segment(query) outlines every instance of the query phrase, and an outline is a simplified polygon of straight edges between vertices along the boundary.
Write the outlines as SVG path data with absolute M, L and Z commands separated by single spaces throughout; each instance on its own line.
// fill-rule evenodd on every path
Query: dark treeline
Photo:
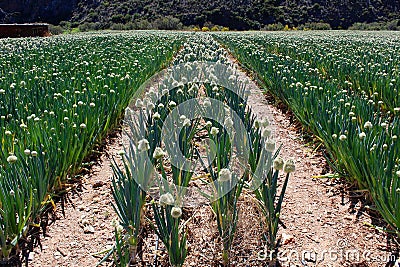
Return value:
M 398 27 L 397 21 L 400 17 L 400 1 L 396 0 L 248 0 L 217 0 L 211 1 L 177 0 L 0 0 L 0 21 L 4 23 L 39 22 L 47 22 L 58 25 L 61 21 L 69 21 L 73 27 L 84 25 L 98 29 L 104 29 L 127 25 L 132 28 L 173 28 L 189 26 L 209 27 L 215 25 L 239 30 L 256 29 L 261 29 L 269 25 L 287 25 L 291 27 L 313 23 L 327 23 L 334 29 L 346 29 L 356 23 L 391 23 Z

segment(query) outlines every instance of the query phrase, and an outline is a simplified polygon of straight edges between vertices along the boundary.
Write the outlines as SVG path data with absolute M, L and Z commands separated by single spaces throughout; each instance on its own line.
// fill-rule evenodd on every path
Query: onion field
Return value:
M 294 159 L 280 157 L 280 152 L 286 145 L 278 146 L 269 119 L 256 117 L 248 103 L 249 80 L 238 75 L 237 68 L 230 58 L 235 58 L 246 71 L 254 75 L 260 88 L 285 104 L 305 131 L 314 136 L 315 147 L 323 147 L 331 172 L 318 178 L 343 179 L 365 197 L 387 224 L 383 230 L 400 237 L 400 72 L 400 34 L 389 32 L 234 32 L 208 33 L 151 31 L 74 34 L 47 38 L 1 39 L 0 45 L 0 266 L 21 266 L 33 249 L 39 245 L 40 237 L 47 225 L 43 216 L 61 206 L 60 201 L 81 178 L 81 171 L 90 167 L 89 157 L 97 153 L 97 149 L 110 132 L 123 122 L 128 144 L 112 165 L 113 175 L 110 179 L 114 210 L 119 218 L 108 222 L 114 226 L 114 245 L 106 250 L 100 263 L 110 263 L 115 266 L 135 266 L 140 260 L 141 249 L 144 245 L 143 229 L 150 229 L 164 247 L 170 266 L 183 266 L 190 250 L 188 246 L 190 211 L 194 206 L 208 205 L 213 213 L 220 242 L 220 265 L 235 266 L 230 260 L 239 216 L 238 202 L 244 191 L 251 193 L 257 204 L 259 220 L 263 230 L 260 240 L 271 254 L 269 266 L 274 266 L 280 242 L 278 232 L 282 224 L 280 219 L 288 181 L 296 178 Z M 150 89 L 145 85 L 155 74 L 159 74 Z

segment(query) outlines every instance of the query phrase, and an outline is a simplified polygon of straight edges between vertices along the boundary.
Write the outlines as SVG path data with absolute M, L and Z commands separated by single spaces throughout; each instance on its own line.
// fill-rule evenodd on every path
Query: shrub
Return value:
M 153 28 L 161 30 L 177 30 L 182 29 L 183 25 L 178 18 L 176 18 L 172 16 L 168 16 L 160 18 L 159 18 L 154 21 L 153 24 Z
M 116 30 L 120 31 L 125 30 L 125 25 L 120 23 L 114 23 L 116 24 L 112 24 L 110 28 L 112 30 Z
M 263 30 L 270 31 L 280 31 L 284 29 L 284 26 L 280 23 L 276 23 L 278 24 L 269 24 L 265 26 L 264 26 Z
M 383 22 L 363 23 L 354 23 L 351 27 L 350 25 L 349 30 L 365 30 L 370 31 L 389 30 L 400 30 L 399 22 L 400 20 L 391 20 L 393 21 Z
M 303 25 L 301 25 L 297 28 L 300 30 L 330 30 L 332 29 L 330 25 L 331 24 L 319 22 L 312 22 L 310 23 L 306 23 Z
M 146 19 L 140 19 L 138 20 L 137 20 L 133 23 L 134 27 L 134 29 L 139 30 L 144 30 L 151 29 L 152 27 L 151 23 Z
M 58 35 L 63 33 L 64 31 L 64 29 L 60 26 L 59 25 L 55 25 L 49 24 L 49 30 L 52 35 Z

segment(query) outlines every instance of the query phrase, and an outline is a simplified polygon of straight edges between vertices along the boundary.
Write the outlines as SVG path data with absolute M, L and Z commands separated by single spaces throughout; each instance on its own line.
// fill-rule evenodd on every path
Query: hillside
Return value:
M 363 22 L 386 21 L 400 18 L 400 1 L 394 0 L 340 0 L 336 1 L 324 0 L 220 0 L 213 1 L 173 0 L 162 1 L 158 0 L 116 0 L 112 1 L 102 0 L 0 0 L 0 21 L 4 23 L 23 22 L 47 22 L 56 24 L 62 21 L 68 20 L 76 24 L 89 23 L 96 23 L 98 28 L 109 28 L 112 24 L 141 23 L 153 22 L 158 19 L 170 16 L 177 18 L 184 25 L 220 25 L 240 30 L 249 29 L 258 29 L 266 24 L 279 23 L 295 26 L 309 22 L 327 22 L 334 28 L 346 28 L 356 22 Z

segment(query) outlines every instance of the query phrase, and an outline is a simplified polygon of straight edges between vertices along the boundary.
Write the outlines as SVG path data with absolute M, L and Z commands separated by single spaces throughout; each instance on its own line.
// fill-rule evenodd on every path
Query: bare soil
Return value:
M 279 233 L 282 238 L 280 253 L 280 265 L 285 266 L 366 266 L 379 267 L 387 265 L 391 255 L 396 254 L 396 248 L 390 241 L 388 235 L 368 225 L 372 224 L 385 226 L 379 216 L 373 215 L 365 205 L 366 201 L 363 195 L 355 192 L 340 180 L 314 177 L 327 173 L 329 169 L 320 149 L 315 149 L 315 142 L 311 142 L 299 132 L 299 128 L 291 116 L 267 101 L 267 97 L 261 91 L 256 84 L 252 83 L 252 93 L 249 99 L 249 104 L 260 119 L 268 116 L 273 123 L 276 141 L 282 148 L 280 155 L 284 158 L 294 158 L 296 163 L 296 171 L 290 178 L 281 216 L 282 224 Z M 96 165 L 84 178 L 82 191 L 70 194 L 71 203 L 66 204 L 64 217 L 58 209 L 58 219 L 48 229 L 48 236 L 42 240 L 42 250 L 37 247 L 31 257 L 31 266 L 95 266 L 101 259 L 93 254 L 105 249 L 113 244 L 114 237 L 111 221 L 116 216 L 113 210 L 110 179 L 112 175 L 111 160 L 122 149 L 123 139 L 121 134 L 106 140 L 106 149 Z M 267 266 L 267 259 L 263 259 L 262 228 L 260 224 L 260 217 L 255 200 L 251 192 L 244 191 L 239 204 L 240 218 L 231 255 L 231 266 Z M 189 239 L 189 252 L 185 266 L 220 266 L 221 246 L 213 213 L 210 207 L 206 205 L 186 211 L 193 215 L 188 223 Z M 167 255 L 161 244 L 157 244 L 157 237 L 148 229 L 143 256 L 146 266 L 169 266 Z M 153 263 L 157 257 L 157 265 Z

